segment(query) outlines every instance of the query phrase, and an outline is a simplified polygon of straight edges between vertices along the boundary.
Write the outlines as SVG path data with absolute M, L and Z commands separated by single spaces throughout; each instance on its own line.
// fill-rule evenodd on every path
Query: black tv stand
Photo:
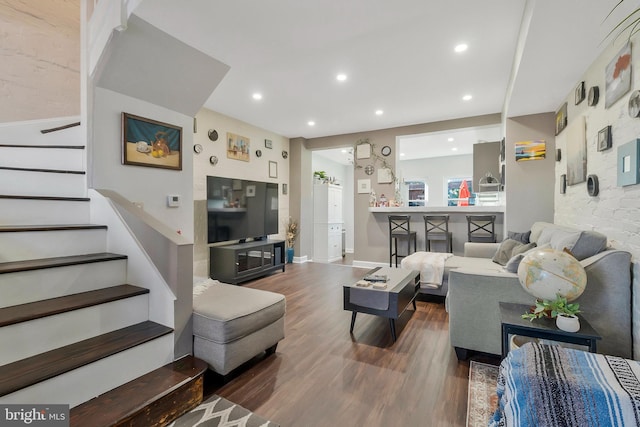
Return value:
M 262 241 L 241 242 L 234 244 L 210 247 L 210 277 L 225 283 L 236 284 L 269 274 L 280 269 L 285 272 L 285 242 L 281 240 L 260 240 Z

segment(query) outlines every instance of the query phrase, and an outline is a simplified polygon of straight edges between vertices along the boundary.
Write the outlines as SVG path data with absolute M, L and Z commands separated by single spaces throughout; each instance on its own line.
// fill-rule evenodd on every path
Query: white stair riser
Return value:
M 162 337 L 128 350 L 124 351 L 69 372 L 7 395 L 0 398 L 2 404 L 16 403 L 25 404 L 35 403 L 58 404 L 69 404 L 74 407 L 82 403 L 173 361 L 173 334 L 168 334 Z
M 0 194 L 6 195 L 37 196 L 76 197 L 86 197 L 86 175 L 62 173 L 53 173 L 30 171 L 26 171 L 6 170 L 0 169 Z
M 126 283 L 127 272 L 127 259 L 110 261 L 28 271 L 0 274 L 0 307 L 5 307 L 89 291 Z
M 81 149 L 46 148 L 0 147 L 0 166 L 11 167 L 64 170 L 77 171 L 85 171 L 85 150 Z
M 29 121 L 13 123 L 7 123 L 0 125 L 0 144 L 18 144 L 41 145 L 84 145 L 85 138 L 82 134 L 82 128 L 79 126 L 45 134 L 41 134 L 40 130 L 53 128 L 69 124 L 80 121 L 80 117 L 68 117 L 66 118 L 61 118 Z
M 134 297 L 64 313 L 0 328 L 0 342 L 9 343 L 0 353 L 0 365 L 6 364 L 77 342 L 148 320 L 148 293 Z
M 4 199 L 0 198 L 0 224 L 7 225 L 59 224 L 84 224 L 89 223 L 89 203 L 81 201 L 62 201 L 18 199 Z
M 93 253 L 106 252 L 106 229 L 87 229 L 85 230 L 67 230 L 20 232 L 0 232 L 0 262 L 26 260 Z

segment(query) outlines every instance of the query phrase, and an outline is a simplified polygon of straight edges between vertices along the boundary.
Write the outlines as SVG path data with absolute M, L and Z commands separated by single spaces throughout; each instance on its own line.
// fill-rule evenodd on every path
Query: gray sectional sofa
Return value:
M 445 264 L 445 283 L 448 283 L 446 304 L 449 315 L 450 341 L 460 359 L 465 358 L 469 350 L 499 355 L 501 351 L 501 335 L 499 302 L 509 302 L 533 305 L 535 298 L 524 290 L 520 284 L 516 273 L 508 271 L 505 267 L 491 261 L 501 244 L 483 243 L 466 243 L 465 257 L 455 256 L 449 258 Z M 598 352 L 632 359 L 631 288 L 631 256 L 628 252 L 607 248 L 605 236 L 597 232 L 580 230 L 538 221 L 532 227 L 529 240 L 540 246 L 550 246 L 559 250 L 566 248 L 571 250 L 587 272 L 587 285 L 585 291 L 577 300 L 584 316 L 603 338 L 598 343 Z

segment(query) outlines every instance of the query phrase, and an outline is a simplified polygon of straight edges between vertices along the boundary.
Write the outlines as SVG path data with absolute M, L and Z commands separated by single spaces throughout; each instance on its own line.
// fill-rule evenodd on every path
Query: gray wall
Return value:
M 505 226 L 507 231 L 525 231 L 530 229 L 532 224 L 537 221 L 553 222 L 554 206 L 555 178 L 554 174 L 555 164 L 555 113 L 546 113 L 506 119 L 505 161 L 506 165 L 506 180 L 505 187 L 506 197 Z M 546 155 L 544 159 L 538 160 L 515 162 L 515 143 L 533 140 L 546 140 Z

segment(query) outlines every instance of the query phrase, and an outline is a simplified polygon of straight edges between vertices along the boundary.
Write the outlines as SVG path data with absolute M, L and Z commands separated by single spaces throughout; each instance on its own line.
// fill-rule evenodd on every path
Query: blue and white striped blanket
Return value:
M 516 350 L 510 352 L 500 366 L 497 390 L 499 401 L 498 408 L 489 425 L 526 427 L 557 426 L 575 427 L 594 426 L 640 426 L 640 363 L 636 361 L 550 345 L 529 343 Z

